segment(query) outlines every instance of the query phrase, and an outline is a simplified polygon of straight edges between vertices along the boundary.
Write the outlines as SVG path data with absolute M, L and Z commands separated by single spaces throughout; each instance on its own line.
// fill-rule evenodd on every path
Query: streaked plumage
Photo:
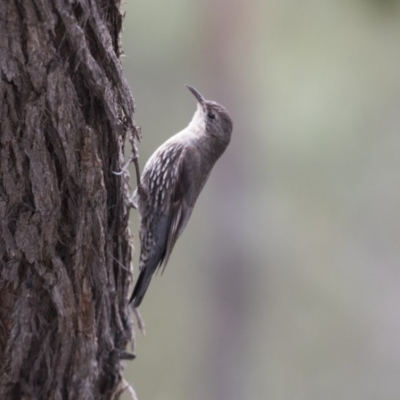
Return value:
M 140 273 L 130 300 L 135 307 L 139 306 L 147 289 L 153 274 L 161 265 L 166 265 L 176 242 L 186 226 L 198 197 L 208 178 L 212 168 L 217 160 L 225 150 L 230 141 L 232 129 L 232 122 L 226 109 L 217 103 L 210 101 L 206 101 L 198 91 L 192 87 L 188 86 L 198 101 L 198 106 L 192 120 L 187 128 L 173 136 L 155 151 L 146 164 L 141 177 L 141 181 L 133 196 L 133 201 L 137 208 L 141 217 L 140 232 L 141 250 L 139 264 Z

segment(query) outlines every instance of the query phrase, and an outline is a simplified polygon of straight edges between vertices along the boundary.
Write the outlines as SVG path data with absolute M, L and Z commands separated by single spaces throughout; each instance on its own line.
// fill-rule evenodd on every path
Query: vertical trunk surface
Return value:
M 123 145 L 126 134 L 136 134 L 133 120 L 134 102 L 121 69 L 119 37 L 122 21 L 119 0 L 2 0 L 0 4 L 0 311 L 0 399 L 116 399 L 122 386 L 121 356 L 132 335 L 130 311 L 127 302 L 127 293 L 130 280 L 130 235 L 127 227 L 126 178 L 114 175 L 123 162 Z

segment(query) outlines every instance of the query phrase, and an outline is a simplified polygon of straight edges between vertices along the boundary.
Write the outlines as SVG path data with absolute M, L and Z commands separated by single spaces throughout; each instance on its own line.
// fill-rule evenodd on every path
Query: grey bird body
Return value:
M 140 273 L 130 300 L 135 308 L 139 306 L 148 287 L 153 274 L 162 264 L 166 265 L 170 255 L 177 240 L 184 230 L 192 212 L 196 201 L 209 176 L 213 166 L 229 144 L 232 130 L 232 122 L 226 109 L 217 103 L 205 100 L 201 94 L 192 87 L 188 86 L 198 101 L 198 106 L 191 122 L 185 129 L 170 138 L 156 150 L 145 165 L 138 187 L 134 193 L 132 199 L 138 210 L 141 218 L 140 231 L 141 250 L 139 264 Z

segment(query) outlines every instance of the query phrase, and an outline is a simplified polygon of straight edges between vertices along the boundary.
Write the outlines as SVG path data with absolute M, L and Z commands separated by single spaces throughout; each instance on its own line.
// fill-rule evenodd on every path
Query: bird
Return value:
M 187 127 L 170 138 L 165 142 L 154 152 L 146 163 L 139 181 L 131 199 L 134 206 L 138 211 L 140 218 L 139 234 L 141 246 L 139 261 L 139 275 L 131 296 L 129 303 L 133 303 L 134 308 L 139 307 L 147 290 L 153 275 L 161 267 L 163 272 L 177 240 L 185 229 L 198 197 L 210 175 L 212 168 L 230 143 L 233 126 L 232 120 L 225 107 L 213 101 L 206 100 L 200 92 L 190 85 L 186 85 L 197 100 L 197 108 L 191 121 Z

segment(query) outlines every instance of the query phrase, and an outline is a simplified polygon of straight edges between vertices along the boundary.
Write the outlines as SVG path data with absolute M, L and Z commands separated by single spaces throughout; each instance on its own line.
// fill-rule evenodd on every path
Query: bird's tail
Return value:
M 130 304 L 133 300 L 133 305 L 135 308 L 139 307 L 147 290 L 151 280 L 153 273 L 148 267 L 141 269 L 138 279 L 136 283 L 130 299 L 129 302 Z

